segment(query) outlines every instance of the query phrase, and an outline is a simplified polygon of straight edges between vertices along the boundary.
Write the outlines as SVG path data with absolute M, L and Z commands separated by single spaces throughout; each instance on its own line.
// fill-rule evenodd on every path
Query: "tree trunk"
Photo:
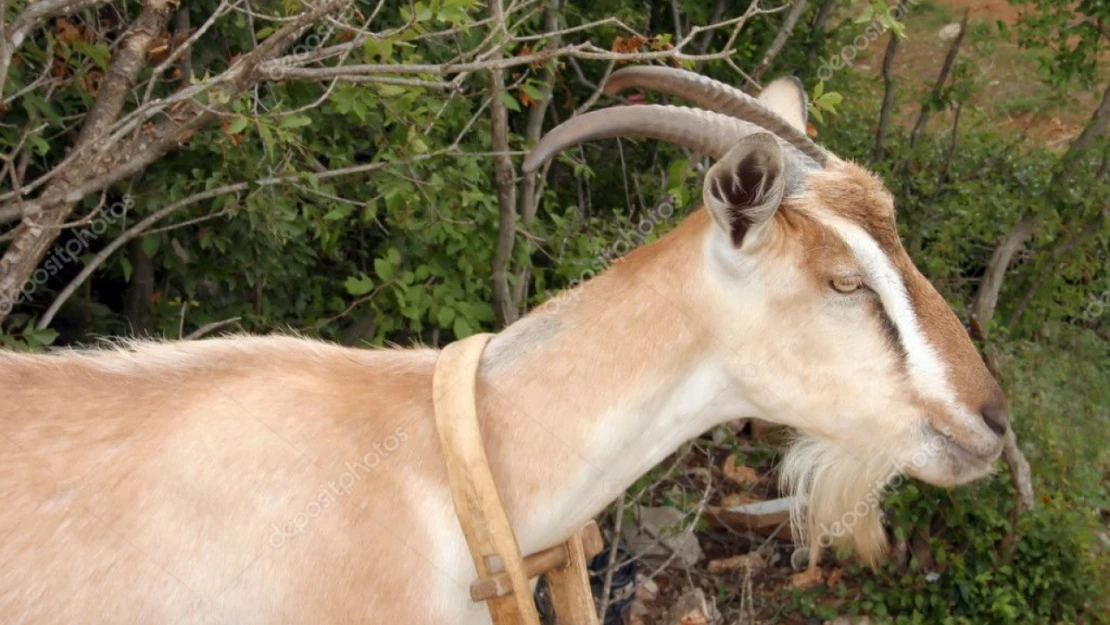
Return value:
M 174 18 L 174 23 L 175 37 L 180 41 L 186 40 L 190 35 L 190 24 L 189 5 L 187 4 L 179 9 Z M 180 84 L 183 89 L 191 84 L 192 66 L 191 56 L 192 56 L 191 46 L 182 56 L 178 64 L 178 68 L 181 73 Z
M 998 303 L 998 299 L 1005 277 L 1007 269 L 1013 257 L 1022 247 L 1024 242 L 1035 232 L 1039 220 L 1035 214 L 1027 214 L 1001 239 L 993 252 L 971 307 L 971 316 L 985 327 L 992 318 Z
M 697 50 L 699 55 L 705 55 L 708 51 L 712 43 L 715 32 L 715 29 L 703 32 L 697 44 Z M 722 20 L 726 6 L 725 0 L 716 0 L 708 25 L 719 23 Z M 700 73 L 705 64 L 704 60 L 695 61 L 694 68 L 695 73 Z
M 671 9 L 675 36 L 674 41 L 679 41 L 683 38 L 682 21 L 680 11 L 678 5 L 678 0 L 671 0 Z
M 145 336 L 150 332 L 146 324 L 146 315 L 154 290 L 155 275 L 153 262 L 143 249 L 141 240 L 133 240 L 129 246 L 132 269 L 131 280 L 125 295 L 124 314 L 130 325 L 132 334 L 140 337 Z
M 1094 144 L 1097 138 L 1105 133 L 1110 122 L 1110 83 L 1108 83 L 1099 105 L 1088 124 L 1068 149 L 1068 153 L 1074 157 L 1078 157 L 1089 150 Z
M 516 207 L 515 170 L 508 154 L 509 144 L 508 111 L 502 99 L 505 90 L 503 70 L 497 69 L 490 72 L 491 147 L 495 154 L 493 158 L 499 207 L 499 219 L 498 236 L 493 261 L 492 276 L 493 301 L 499 327 L 509 326 L 519 317 L 512 295 L 509 283 L 510 266 L 515 239 L 516 217 Z M 493 22 L 493 28 L 504 34 L 504 18 L 502 0 L 489 0 L 489 14 Z M 500 58 L 501 53 L 499 49 L 491 59 Z
M 889 40 L 885 53 L 882 68 L 882 75 L 885 85 L 878 126 L 872 152 L 872 162 L 878 162 L 882 159 L 885 145 L 885 141 L 891 114 L 895 101 L 895 78 L 893 74 L 893 63 L 896 55 L 899 39 L 896 33 L 892 31 L 889 34 Z
M 1035 231 L 1039 224 L 1039 216 L 1035 211 L 1024 215 L 1000 241 L 993 252 L 983 279 L 972 303 L 972 315 L 977 321 L 985 326 L 994 315 L 1007 269 L 1014 255 Z M 1110 84 L 1108 84 L 1099 106 L 1080 135 L 1074 140 L 1061 160 L 1060 166 L 1050 182 L 1047 193 L 1049 197 L 1058 195 L 1064 184 L 1070 176 L 1078 159 L 1094 145 L 1097 137 L 1104 133 L 1110 121 Z
M 541 99 L 532 103 L 525 131 L 525 141 L 528 146 L 535 145 L 541 137 L 546 115 L 551 103 L 556 77 L 556 61 L 552 60 L 542 69 L 540 89 Z M 525 175 L 521 183 L 518 198 L 520 221 L 521 227 L 527 232 L 533 223 L 542 195 L 542 176 L 546 169 L 542 169 L 533 175 Z M 527 308 L 528 287 L 530 282 L 531 270 L 530 262 L 525 260 L 524 265 L 517 270 L 517 283 L 511 287 L 513 305 L 519 313 L 523 315 Z M 558 22 L 559 0 L 548 0 L 544 15 L 544 28 L 546 32 L 554 32 L 558 30 Z M 526 258 L 531 249 L 531 242 L 526 238 L 522 243 L 526 251 Z M 556 47 L 560 45 L 560 38 L 555 35 L 550 45 Z
M 146 0 L 141 12 L 124 37 L 109 67 L 96 101 L 84 120 L 82 128 L 74 145 L 74 152 L 86 151 L 86 156 L 76 161 L 95 158 L 96 144 L 119 115 L 139 73 L 145 65 L 147 49 L 158 34 L 162 32 L 172 12 L 173 6 L 170 0 Z M 67 198 L 66 202 L 27 218 L 13 230 L 13 239 L 0 261 L 0 323 L 10 312 L 10 307 L 3 304 L 17 302 L 21 290 L 59 234 L 61 225 L 66 222 L 79 198 Z M 75 163 L 62 171 L 47 187 L 42 196 L 66 195 L 82 181 L 82 168 Z
M 965 10 L 958 33 L 947 53 L 941 69 L 928 101 L 923 103 L 917 120 L 910 135 L 910 146 L 913 147 L 916 143 L 927 122 L 930 112 L 930 106 L 938 99 L 948 78 L 966 33 L 969 20 L 969 11 Z
M 811 41 L 807 49 L 807 66 L 814 67 L 817 65 L 817 56 L 823 47 L 827 25 L 832 13 L 836 0 L 823 0 L 810 27 L 810 35 Z
M 17 302 L 22 288 L 54 241 L 76 204 L 84 197 L 137 174 L 169 152 L 174 150 L 227 109 L 238 96 L 261 79 L 258 68 L 261 63 L 277 56 L 312 23 L 345 4 L 348 0 L 331 0 L 305 10 L 254 49 L 237 60 L 224 74 L 228 79 L 210 92 L 208 103 L 190 102 L 174 114 L 152 124 L 142 132 L 109 144 L 101 141 L 107 129 L 117 118 L 138 74 L 145 65 L 147 50 L 156 35 L 162 32 L 176 3 L 169 0 L 147 0 L 140 14 L 122 38 L 100 90 L 99 97 L 83 121 L 82 131 L 71 152 L 71 159 L 51 172 L 53 179 L 36 199 L 29 200 L 17 199 L 0 206 L 0 221 L 23 219 L 11 232 L 11 242 L 0 260 L 0 323 L 11 313 L 10 304 Z
M 753 72 L 752 78 L 758 82 L 763 74 L 767 70 L 784 47 L 791 35 L 794 27 L 805 8 L 806 0 L 793 0 L 793 4 L 775 38 L 762 59 Z

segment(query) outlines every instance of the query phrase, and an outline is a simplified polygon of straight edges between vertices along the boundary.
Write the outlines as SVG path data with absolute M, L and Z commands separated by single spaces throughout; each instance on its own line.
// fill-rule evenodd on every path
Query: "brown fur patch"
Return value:
M 827 209 L 859 226 L 872 236 L 887 255 L 903 280 L 910 300 L 925 336 L 948 367 L 948 378 L 960 401 L 976 412 L 992 402 L 1003 401 L 1001 392 L 960 321 L 946 301 L 917 268 L 903 247 L 897 231 L 893 201 L 889 193 L 877 178 L 854 164 L 845 163 L 827 175 L 814 177 L 812 187 L 814 193 Z
M 815 219 L 808 212 L 795 210 L 787 202 L 777 214 L 779 242 L 790 241 L 800 244 L 802 252 L 801 267 L 819 293 L 828 291 L 832 280 L 839 276 L 857 271 L 858 265 L 851 250 L 846 243 L 829 228 Z M 891 349 L 897 353 L 900 362 L 904 361 L 905 351 L 897 329 L 877 297 L 873 297 L 869 309 L 876 324 L 888 339 Z

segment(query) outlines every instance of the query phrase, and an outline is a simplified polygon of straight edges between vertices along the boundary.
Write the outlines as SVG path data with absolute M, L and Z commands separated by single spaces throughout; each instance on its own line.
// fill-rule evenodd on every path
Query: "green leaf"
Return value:
M 363 52 L 364 60 L 368 63 L 373 63 L 381 56 L 381 46 L 376 38 L 372 36 L 368 36 L 363 45 Z
M 269 128 L 269 127 L 264 124 L 259 124 L 258 128 L 261 139 L 262 138 L 265 149 L 267 153 L 272 155 L 274 152 L 274 141 L 273 134 Z
M 453 326 L 453 331 L 457 339 L 462 339 L 474 334 L 474 329 L 467 320 L 461 317 L 455 319 Z
M 402 95 L 406 93 L 409 90 L 402 86 L 386 84 L 376 86 L 379 92 L 382 96 L 392 97 Z
M 687 175 L 689 171 L 689 162 L 685 159 L 677 159 L 671 163 L 668 172 L 668 182 L 667 180 L 668 189 L 672 190 L 685 185 Z
M 500 94 L 500 98 L 503 104 L 509 109 L 516 112 L 520 112 L 521 108 L 519 102 L 510 94 L 506 91 L 502 91 Z
M 250 123 L 250 118 L 240 116 L 233 119 L 229 124 L 225 132 L 230 135 L 238 134 L 244 131 Z
M 311 125 L 312 121 L 307 115 L 295 114 L 293 115 L 288 115 L 281 118 L 278 124 L 278 128 L 286 128 L 286 129 L 303 127 Z
M 456 316 L 455 310 L 447 305 L 439 309 L 436 313 L 436 321 L 442 326 L 449 327 Z
M 75 50 L 84 54 L 92 59 L 101 70 L 107 71 L 111 54 L 107 45 L 101 44 L 89 44 L 82 41 L 78 41 L 73 43 Z
M 525 93 L 534 101 L 541 101 L 545 98 L 543 94 L 539 89 L 529 84 L 525 83 L 521 85 L 521 90 Z
M 37 134 L 31 134 L 26 138 L 33 148 L 35 153 L 40 156 L 47 154 L 50 150 L 49 144 Z
M 141 248 L 146 255 L 153 258 L 157 253 L 160 247 L 161 241 L 161 235 L 149 235 L 143 237 L 141 241 Z
M 372 279 L 364 274 L 359 274 L 359 276 L 350 276 L 344 283 L 345 288 L 348 293 L 353 296 L 362 296 L 372 291 L 373 287 L 373 283 Z
M 23 338 L 33 345 L 38 346 L 46 346 L 51 344 L 58 338 L 58 332 L 49 328 L 43 329 L 28 329 L 23 332 Z
M 386 281 L 390 280 L 394 276 L 395 267 L 388 261 L 382 258 L 374 259 L 374 269 L 376 274 L 381 280 Z
M 121 257 L 120 262 L 123 273 L 124 281 L 130 283 L 131 277 L 133 270 L 133 265 L 127 257 Z

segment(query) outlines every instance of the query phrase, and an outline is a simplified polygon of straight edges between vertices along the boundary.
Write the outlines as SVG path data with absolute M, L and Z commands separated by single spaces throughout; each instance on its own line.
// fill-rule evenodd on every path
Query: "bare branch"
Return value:
M 492 270 L 492 282 L 494 306 L 500 326 L 509 326 L 520 315 L 513 302 L 508 277 L 515 237 L 516 206 L 515 173 L 512 162 L 506 155 L 494 158 L 495 173 L 499 206 L 498 236 L 494 254 Z M 503 98 L 509 96 L 505 91 L 504 79 L 501 68 L 492 68 L 490 74 L 491 147 L 495 151 L 507 152 L 508 148 L 508 114 Z M 504 31 L 504 17 L 502 0 L 489 0 L 488 4 L 490 15 L 495 21 L 494 29 L 500 33 Z M 501 54 L 499 48 L 490 61 L 500 61 Z
M 540 99 L 532 103 L 529 113 L 524 136 L 527 145 L 531 146 L 540 140 L 546 115 L 551 103 L 557 73 L 555 62 L 551 61 L 544 66 L 540 81 Z M 527 232 L 533 223 L 542 195 L 542 176 L 546 173 L 546 169 L 523 177 L 518 198 L 520 221 L 518 230 Z M 517 273 L 517 282 L 512 287 L 512 301 L 515 308 L 523 313 L 527 306 L 526 297 L 530 274 L 530 264 L 526 261 L 525 266 L 521 267 Z M 559 0 L 549 0 L 544 15 L 544 28 L 546 32 L 552 33 L 553 45 L 558 46 L 560 42 L 558 32 L 558 20 Z M 531 240 L 526 237 L 524 244 L 526 250 L 531 250 Z
M 767 70 L 784 47 L 791 35 L 795 25 L 803 12 L 806 4 L 806 0 L 793 0 L 790 10 L 785 17 L 782 25 L 775 38 L 762 59 L 753 72 L 753 79 L 758 82 L 763 74 Z
M 238 323 L 242 318 L 238 316 L 227 319 L 206 324 L 198 328 L 189 334 L 181 338 L 184 340 L 197 340 L 210 333 L 226 326 Z
M 893 68 L 893 63 L 896 55 L 899 42 L 897 31 L 891 30 L 889 34 L 889 40 L 884 56 L 882 67 L 882 75 L 884 82 L 884 96 L 883 96 L 879 122 L 872 151 L 872 160 L 876 162 L 882 159 L 885 145 L 885 141 L 891 115 L 895 100 L 895 80 Z M 904 13 L 906 3 L 902 2 L 899 6 Z
M 911 148 L 915 145 L 920 134 L 924 129 L 930 113 L 930 102 L 938 100 L 950 73 L 960 49 L 963 40 L 966 33 L 970 14 L 969 10 L 965 10 L 958 33 L 947 53 L 936 82 L 930 96 L 930 101 L 923 104 L 917 120 L 911 133 L 909 141 Z
M 5 26 L 0 33 L 0 94 L 3 90 L 14 54 L 20 48 L 30 32 L 46 21 L 52 18 L 67 15 L 105 3 L 108 0 L 41 0 L 27 4 L 27 8 L 9 25 Z
M 240 182 L 217 187 L 176 201 L 149 215 L 124 232 L 115 240 L 95 255 L 76 277 L 59 293 L 38 324 L 39 329 L 47 327 L 62 305 L 88 278 L 101 265 L 117 250 L 131 240 L 149 233 L 152 226 L 174 213 L 204 201 L 249 190 L 250 188 L 272 186 L 301 179 L 301 175 L 295 173 L 279 176 L 273 176 L 251 181 Z M 348 175 L 369 173 L 378 170 L 410 164 L 444 156 L 477 157 L 493 156 L 493 153 L 459 151 L 456 145 L 448 148 L 398 161 L 381 161 L 320 172 L 314 175 L 319 181 Z M 194 224 L 212 216 L 193 220 Z
M 97 100 L 86 117 L 76 143 L 75 151 L 87 150 L 98 142 L 106 128 L 118 115 L 128 94 L 145 62 L 147 50 L 156 35 L 161 32 L 171 13 L 171 0 L 148 0 L 136 20 L 128 30 L 109 68 Z M 0 261 L 0 301 L 14 302 L 20 288 L 36 267 L 58 234 L 57 226 L 65 221 L 77 199 L 30 220 L 28 218 L 13 231 L 13 238 Z M 64 195 L 68 188 L 79 179 L 80 171 L 62 172 L 46 192 Z M 14 208 L 26 215 L 17 196 Z M 1 322 L 7 314 L 0 314 Z
M 59 170 L 66 168 L 78 172 L 66 176 L 79 181 L 71 184 L 54 184 L 35 200 L 17 204 L 19 200 L 0 206 L 0 224 L 22 215 L 31 216 L 60 205 L 79 201 L 83 197 L 139 172 L 171 150 L 175 149 L 227 108 L 230 102 L 249 89 L 260 76 L 257 71 L 259 65 L 278 53 L 324 12 L 330 12 L 346 4 L 351 0 L 333 0 L 312 11 L 302 13 L 299 19 L 288 24 L 234 64 L 214 81 L 220 88 L 210 95 L 210 100 L 223 103 L 206 106 L 197 101 L 185 100 L 186 106 L 141 135 L 133 137 L 121 143 L 117 141 L 127 128 L 119 130 L 106 139 L 97 142 L 98 151 L 89 155 L 89 144 L 79 144 L 65 161 L 50 172 L 49 176 L 60 176 Z M 28 185 L 27 192 L 35 185 Z

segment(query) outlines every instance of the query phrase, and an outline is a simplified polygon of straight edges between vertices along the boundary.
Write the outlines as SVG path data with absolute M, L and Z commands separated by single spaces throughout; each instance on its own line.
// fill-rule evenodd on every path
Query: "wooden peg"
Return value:
M 524 559 L 524 569 L 527 577 L 532 578 L 566 566 L 571 556 L 567 542 L 528 556 Z M 472 600 L 477 602 L 507 595 L 512 592 L 510 577 L 502 572 L 477 581 L 471 584 L 470 591 Z M 601 552 L 604 547 L 602 536 L 596 522 L 591 521 L 579 534 L 586 560 Z
M 565 566 L 552 569 L 546 575 L 556 616 L 560 625 L 599 625 L 588 575 L 588 559 L 584 547 L 583 533 L 578 533 L 571 537 L 565 544 L 569 558 Z

